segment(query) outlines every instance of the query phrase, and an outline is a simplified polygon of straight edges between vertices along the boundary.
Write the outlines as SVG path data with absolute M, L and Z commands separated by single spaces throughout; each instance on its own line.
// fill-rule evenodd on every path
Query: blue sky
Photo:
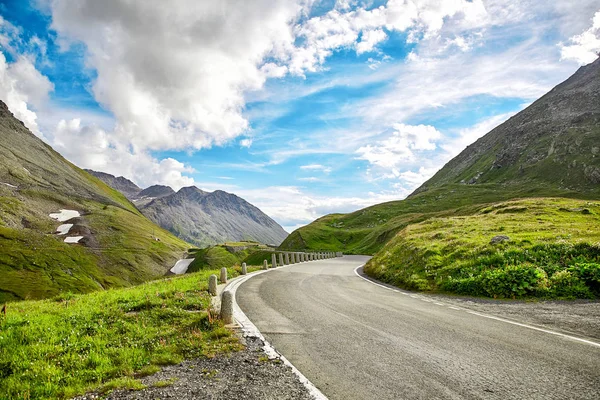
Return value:
M 273 0 L 204 2 L 180 0 L 174 2 L 109 0 L 0 0 L 0 98 L 39 136 L 77 165 L 124 176 L 145 187 L 159 182 L 176 188 L 194 185 L 206 190 L 222 189 L 244 197 L 291 230 L 327 213 L 352 211 L 375 203 L 404 198 L 461 150 L 572 74 L 579 66 L 591 62 L 600 48 L 600 7 L 596 1 L 582 0 L 576 9 L 566 0 L 547 5 L 535 1 L 475 0 L 432 1 L 428 0 L 351 1 Z

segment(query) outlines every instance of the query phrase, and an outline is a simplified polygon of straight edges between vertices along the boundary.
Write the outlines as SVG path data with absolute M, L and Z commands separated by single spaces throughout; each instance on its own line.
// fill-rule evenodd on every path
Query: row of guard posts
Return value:
M 343 252 L 278 252 L 271 255 L 271 268 L 273 268 L 300 263 L 343 257 Z M 233 323 L 233 301 L 231 292 L 227 291 L 223 291 L 221 298 L 221 317 L 225 324 L 229 324 Z M 211 296 L 217 296 L 217 276 L 212 274 L 209 278 L 209 292 Z M 223 267 L 220 272 L 219 282 L 223 284 L 227 283 L 227 268 Z M 241 271 L 242 276 L 247 274 L 247 264 L 242 262 Z M 263 260 L 263 270 L 269 269 L 268 260 Z

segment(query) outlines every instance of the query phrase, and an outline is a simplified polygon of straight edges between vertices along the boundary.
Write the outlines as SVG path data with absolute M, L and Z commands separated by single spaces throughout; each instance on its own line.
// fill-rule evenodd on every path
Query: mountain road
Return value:
M 359 276 L 357 269 L 370 258 L 362 256 L 343 257 L 297 264 L 253 277 L 242 284 L 237 290 L 236 299 L 239 306 L 270 343 L 330 399 L 600 399 L 600 343 L 595 339 L 574 336 L 477 312 L 440 301 L 434 297 L 386 288 Z

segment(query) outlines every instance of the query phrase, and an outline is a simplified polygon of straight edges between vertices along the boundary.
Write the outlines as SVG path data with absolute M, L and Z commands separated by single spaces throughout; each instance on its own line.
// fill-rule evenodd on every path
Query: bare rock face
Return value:
M 505 241 L 509 241 L 510 239 L 508 236 L 504 235 L 497 235 L 491 239 L 490 244 L 495 244 L 500 243 Z
M 194 187 L 186 187 L 176 192 L 168 186 L 158 185 L 151 186 L 143 190 L 138 187 L 132 182 L 122 177 L 115 177 L 109 174 L 88 170 L 88 172 L 97 177 L 113 188 L 120 191 L 135 204 L 138 209 L 147 217 L 160 226 L 186 241 L 202 247 L 233 241 L 251 240 L 272 245 L 279 245 L 288 235 L 282 227 L 256 207 L 236 195 L 222 191 L 206 192 Z

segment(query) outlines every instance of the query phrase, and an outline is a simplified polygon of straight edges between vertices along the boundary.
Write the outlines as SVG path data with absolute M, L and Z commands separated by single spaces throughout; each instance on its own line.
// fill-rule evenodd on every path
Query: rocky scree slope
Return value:
M 140 208 L 144 214 L 161 226 L 187 241 L 202 247 L 215 244 L 236 241 L 255 241 L 267 244 L 279 245 L 287 236 L 287 232 L 278 224 L 259 209 L 238 196 L 222 191 L 206 192 L 192 186 L 183 188 L 172 195 L 156 199 Z
M 144 216 L 122 194 L 66 160 L 27 129 L 22 122 L 15 118 L 4 103 L 0 101 L 0 273 L 0 301 L 45 298 L 64 292 L 87 292 L 104 288 L 134 284 L 165 274 L 190 246 L 158 226 Z M 58 212 L 62 209 L 77 211 L 80 215 L 70 220 L 60 222 L 50 218 L 49 214 Z M 84 237 L 76 244 L 68 244 L 63 241 L 70 233 Z M 56 233 L 59 224 L 73 225 L 63 236 Z
M 411 224 L 422 222 L 433 217 L 467 216 L 480 211 L 480 205 L 520 198 L 541 197 L 565 197 L 583 199 L 600 199 L 600 59 L 576 71 L 574 75 L 528 107 L 465 149 L 405 200 L 389 202 L 373 206 L 348 214 L 331 214 L 293 232 L 279 247 L 284 250 L 319 249 L 334 250 L 357 254 L 375 254 L 399 232 Z
M 198 246 L 203 247 L 227 242 L 244 241 L 253 241 L 278 246 L 288 235 L 282 227 L 259 209 L 238 196 L 222 191 L 206 192 L 194 187 L 183 188 L 178 192 L 167 186 L 155 185 L 143 190 L 138 190 L 129 194 L 123 192 L 136 206 L 142 213 L 159 225 L 185 240 Z M 135 186 L 132 182 L 122 177 L 117 178 L 109 174 L 91 171 L 90 172 L 110 185 L 114 184 L 122 186 L 125 181 Z M 118 190 L 117 186 L 112 186 Z

